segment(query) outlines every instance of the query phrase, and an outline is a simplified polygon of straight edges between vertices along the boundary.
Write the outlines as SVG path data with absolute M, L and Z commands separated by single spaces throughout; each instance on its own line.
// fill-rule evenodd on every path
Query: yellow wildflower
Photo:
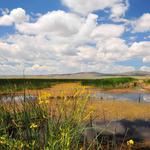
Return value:
M 127 141 L 127 145 L 130 146 L 134 145 L 134 141 L 131 139 Z
M 80 149 L 80 150 L 84 150 L 82 146 Z
M 31 130 L 32 129 L 37 128 L 39 126 L 37 124 L 33 123 L 30 125 Z
M 50 102 L 47 100 L 45 100 L 44 103 L 47 104 Z
M 21 142 L 20 147 L 23 148 L 24 144 L 22 143 Z
M 39 95 L 38 99 L 41 100 L 49 99 L 52 95 L 50 94 L 52 93 L 43 92 Z
M 4 137 L 0 137 L 0 144 L 5 144 L 6 143 L 6 139 Z
M 39 100 L 39 105 L 43 104 L 45 102 L 43 100 Z
M 39 100 L 38 104 L 39 102 L 39 105 L 45 104 L 48 104 L 50 102 L 47 100 Z

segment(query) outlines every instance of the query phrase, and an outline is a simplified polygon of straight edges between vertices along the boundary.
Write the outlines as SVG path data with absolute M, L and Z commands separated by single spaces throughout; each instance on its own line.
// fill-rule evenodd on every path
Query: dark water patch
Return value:
M 145 141 L 149 141 L 150 139 L 150 120 L 141 120 L 141 119 L 130 121 L 132 120 L 128 120 L 124 119 L 123 120 L 105 121 L 100 120 L 96 120 L 92 122 L 92 126 L 87 126 L 87 127 L 84 133 L 84 137 L 88 143 L 89 142 L 96 140 L 102 144 L 103 145 L 107 145 L 108 143 L 112 145 L 114 143 L 109 143 L 111 142 L 115 142 L 118 147 L 121 144 L 126 144 L 128 140 L 132 139 L 134 142 L 136 144 L 141 143 Z M 147 150 L 149 150 L 150 149 L 149 145 L 148 147 L 143 145 L 143 147 L 138 147 L 138 149 L 143 148 Z M 135 150 L 136 148 L 134 144 L 134 146 Z

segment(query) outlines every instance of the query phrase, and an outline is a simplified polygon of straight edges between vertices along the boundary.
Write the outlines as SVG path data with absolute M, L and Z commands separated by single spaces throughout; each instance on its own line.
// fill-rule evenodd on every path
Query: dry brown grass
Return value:
M 87 108 L 89 113 L 89 110 L 92 114 L 93 112 L 94 117 L 98 117 L 99 119 L 103 119 L 105 116 L 105 119 L 111 120 L 113 119 L 117 120 L 118 119 L 127 119 L 131 120 L 138 119 L 150 119 L 150 104 L 148 103 L 140 103 L 125 101 L 110 101 L 105 100 L 101 101 L 93 100 L 89 100 L 88 103 Z M 60 93 L 63 92 L 63 95 L 67 96 L 72 95 L 78 94 L 77 92 L 83 91 L 83 94 L 88 94 L 94 91 L 89 87 L 84 87 L 79 84 L 81 83 L 65 83 L 63 84 L 57 84 L 52 87 L 49 92 L 50 92 L 55 96 L 60 96 Z
M 91 89 L 91 88 L 87 86 L 83 86 L 79 83 L 62 83 L 60 84 L 56 84 L 54 85 L 50 88 L 43 89 L 37 90 L 26 90 L 26 94 L 29 94 L 38 95 L 44 92 L 49 93 L 51 93 L 53 97 L 61 96 L 63 92 L 63 95 L 68 96 L 72 96 L 78 91 L 80 91 L 84 89 Z M 24 91 L 21 91 L 23 92 L 20 92 L 21 95 Z M 87 92 L 90 90 L 86 90 Z
M 150 104 L 144 103 L 139 103 L 124 101 L 110 101 L 103 100 L 105 101 L 91 101 L 90 103 L 90 107 L 94 107 L 93 108 L 94 111 L 93 116 L 97 116 L 100 119 L 104 119 L 105 116 L 105 119 L 110 120 L 127 119 L 131 120 L 140 119 L 150 119 Z

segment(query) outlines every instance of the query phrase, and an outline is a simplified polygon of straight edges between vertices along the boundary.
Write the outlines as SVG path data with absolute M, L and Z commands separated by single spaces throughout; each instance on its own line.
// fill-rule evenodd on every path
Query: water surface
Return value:
M 110 100 L 125 100 L 132 101 L 137 102 L 135 101 L 140 102 L 150 102 L 150 93 L 116 93 L 118 94 L 114 93 L 112 93 L 98 92 L 100 93 L 92 94 L 91 97 L 96 99 L 100 99 L 103 100 L 101 99 Z

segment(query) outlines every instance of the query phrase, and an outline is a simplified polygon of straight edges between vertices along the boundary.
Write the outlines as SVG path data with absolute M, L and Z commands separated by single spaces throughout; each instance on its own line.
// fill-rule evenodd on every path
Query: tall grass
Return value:
M 144 81 L 145 83 L 150 84 L 150 79 Z
M 40 89 L 50 87 L 52 82 L 48 80 L 44 79 L 46 80 L 38 79 L 40 80 L 32 79 L 0 79 L 0 91 L 3 92 L 7 93 L 13 91 L 13 92 L 20 91 L 24 89 Z
M 21 150 L 25 149 L 38 150 L 76 150 L 80 149 L 81 145 L 80 140 L 81 142 L 81 135 L 84 129 L 82 123 L 86 114 L 85 109 L 87 101 L 87 98 L 83 99 L 75 99 L 77 98 L 67 99 L 65 98 L 57 100 L 51 100 L 48 98 L 52 95 L 49 93 L 43 93 L 39 96 L 37 101 L 23 102 L 5 102 L 1 101 L 0 104 L 0 149 L 5 150 Z M 82 94 L 82 92 L 78 92 L 78 95 Z
M 10 79 L 0 79 L 0 91 L 3 92 L 7 92 L 5 93 L 9 92 L 14 91 L 12 92 L 20 91 L 24 89 L 39 89 L 48 88 L 52 86 L 53 84 L 60 83 L 68 83 L 79 82 L 82 80 L 74 79 L 26 79 L 22 78 L 18 79 L 13 79 L 14 78 Z
M 134 82 L 138 80 L 137 79 L 129 77 L 120 77 L 118 78 L 113 78 L 95 79 L 22 79 L 24 78 L 16 79 L 0 79 L 0 92 L 4 93 L 20 91 L 26 89 L 39 89 L 48 88 L 50 87 L 54 84 L 61 83 L 71 83 L 78 82 L 82 84 L 82 85 L 86 85 L 103 88 L 120 88 L 129 86 L 129 84 Z
M 106 78 L 102 79 L 88 80 L 84 80 L 80 83 L 82 83 L 82 85 L 88 85 L 96 87 L 105 88 L 120 88 L 129 87 L 129 84 L 135 82 L 133 81 L 137 81 L 138 80 L 130 77 L 120 77 L 118 78 Z

